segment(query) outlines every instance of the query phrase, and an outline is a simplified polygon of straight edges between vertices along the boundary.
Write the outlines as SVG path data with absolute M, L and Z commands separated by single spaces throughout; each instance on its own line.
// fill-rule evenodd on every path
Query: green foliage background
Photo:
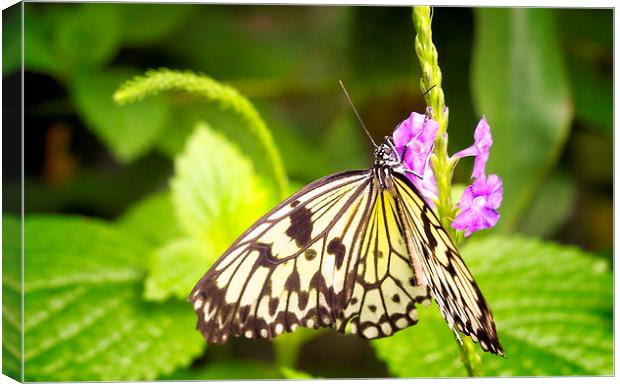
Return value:
M 26 145 L 24 241 L 24 378 L 29 381 L 184 379 L 250 379 L 328 377 L 425 377 L 466 375 L 453 337 L 434 306 L 421 312 L 421 323 L 389 338 L 370 342 L 328 331 L 300 330 L 270 342 L 235 339 L 222 346 L 207 346 L 195 328 L 195 315 L 185 298 L 193 285 L 239 233 L 283 197 L 316 178 L 339 170 L 368 167 L 371 151 L 336 83 L 343 79 L 376 139 L 388 134 L 412 110 L 423 111 L 410 8 L 25 3 L 25 57 Z M 507 359 L 483 354 L 482 365 L 485 375 L 608 375 L 613 372 L 612 289 L 612 10 L 434 8 L 433 30 L 450 118 L 450 153 L 470 145 L 476 121 L 485 113 L 494 137 L 489 169 L 504 178 L 505 194 L 499 227 L 473 235 L 462 247 L 463 255 L 492 308 Z M 8 204 L 3 217 L 3 370 L 19 379 L 21 354 L 19 206 Z M 14 9 L 3 12 L 4 81 L 19 79 L 19 39 L 20 14 Z M 155 71 L 119 89 L 122 83 L 160 66 L 203 73 Z M 5 177 L 5 196 L 20 190 L 18 175 Z M 456 170 L 456 181 L 466 185 L 471 164 L 466 162 Z

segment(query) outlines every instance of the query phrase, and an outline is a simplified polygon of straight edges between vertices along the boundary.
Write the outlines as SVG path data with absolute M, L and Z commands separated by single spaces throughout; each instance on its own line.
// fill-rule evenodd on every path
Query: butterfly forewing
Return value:
M 404 210 L 406 219 L 410 224 L 412 235 L 421 250 L 412 256 L 418 256 L 421 263 L 431 291 L 443 315 L 450 327 L 455 327 L 460 331 L 472 337 L 474 341 L 479 342 L 484 350 L 503 355 L 503 350 L 499 342 L 490 310 L 473 277 L 465 265 L 451 239 L 431 209 L 420 196 L 411 183 L 404 175 L 394 174 L 395 187 Z

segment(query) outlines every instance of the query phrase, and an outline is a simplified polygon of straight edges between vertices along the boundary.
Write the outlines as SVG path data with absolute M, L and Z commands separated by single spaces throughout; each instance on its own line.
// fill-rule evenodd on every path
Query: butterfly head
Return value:
M 376 147 L 374 152 L 375 158 L 375 167 L 393 167 L 400 164 L 398 159 L 398 155 L 395 151 L 394 147 L 388 144 L 384 143 Z

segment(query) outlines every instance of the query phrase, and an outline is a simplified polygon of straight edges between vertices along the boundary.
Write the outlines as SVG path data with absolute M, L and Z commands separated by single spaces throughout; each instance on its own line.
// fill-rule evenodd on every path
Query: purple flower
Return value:
M 393 134 L 394 144 L 398 152 L 402 157 L 403 165 L 415 173 L 417 175 L 407 174 L 407 176 L 418 189 L 430 204 L 433 206 L 433 199 L 437 199 L 437 190 L 435 178 L 429 163 L 429 156 L 433 146 L 439 126 L 437 122 L 422 114 L 412 112 L 409 118 L 400 123 Z
M 503 194 L 503 189 L 502 180 L 496 175 L 492 174 L 487 176 L 482 176 L 476 179 L 473 184 L 467 187 L 463 193 L 459 202 L 459 212 L 452 223 L 452 227 L 457 230 L 464 230 L 466 237 L 478 230 L 493 227 L 498 221 L 500 216 L 498 210 L 502 200 Z
M 425 167 L 424 174 L 422 175 L 422 179 L 414 175 L 409 174 L 405 175 L 411 180 L 414 185 L 422 194 L 425 199 L 429 205 L 433 208 L 435 207 L 434 201 L 438 199 L 438 191 L 434 174 L 430 164 Z
M 473 145 L 463 150 L 458 152 L 451 157 L 454 159 L 459 159 L 468 156 L 475 156 L 475 160 L 471 178 L 478 178 L 485 175 L 485 171 L 486 163 L 489 157 L 490 146 L 493 144 L 490 128 L 484 116 L 483 115 L 476 128 L 474 135 L 474 139 L 475 141 Z

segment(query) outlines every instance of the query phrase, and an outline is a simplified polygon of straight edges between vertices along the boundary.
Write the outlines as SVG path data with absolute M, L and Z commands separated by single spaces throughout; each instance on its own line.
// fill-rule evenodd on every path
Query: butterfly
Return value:
M 231 336 L 270 339 L 284 332 L 292 332 L 299 326 L 310 328 L 328 327 L 369 339 L 389 336 L 418 322 L 417 306 L 429 304 L 434 297 L 444 318 L 457 337 L 456 329 L 480 343 L 482 349 L 503 356 L 504 352 L 498 338 L 491 312 L 481 292 L 451 239 L 433 211 L 406 175 L 411 172 L 401 163 L 404 155 L 396 150 L 392 137 L 388 136 L 382 145 L 375 145 L 374 164 L 370 169 L 341 172 L 314 181 L 279 204 L 248 229 L 233 243 L 196 284 L 189 297 L 198 316 L 197 327 L 209 343 L 223 343 Z

